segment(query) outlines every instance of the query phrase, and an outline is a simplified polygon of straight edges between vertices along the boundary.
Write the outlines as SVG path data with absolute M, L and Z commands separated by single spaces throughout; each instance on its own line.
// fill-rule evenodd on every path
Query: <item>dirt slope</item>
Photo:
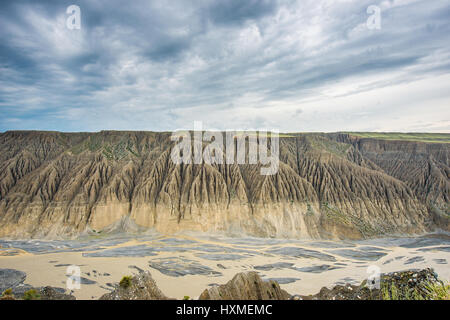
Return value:
M 184 230 L 211 231 L 222 231 L 228 234 L 246 234 L 265 237 L 359 238 L 398 233 L 420 233 L 433 230 L 438 227 L 449 230 L 449 190 L 450 184 L 449 143 L 432 143 L 364 138 L 347 134 L 294 134 L 280 138 L 280 164 L 278 174 L 271 176 L 259 175 L 259 165 L 198 165 L 190 164 L 174 165 L 169 154 L 174 144 L 170 139 L 170 133 L 104 131 L 97 133 L 75 133 L 15 131 L 0 134 L 0 237 L 41 237 L 74 236 L 84 232 L 112 231 L 116 228 L 126 229 L 153 228 L 168 233 Z

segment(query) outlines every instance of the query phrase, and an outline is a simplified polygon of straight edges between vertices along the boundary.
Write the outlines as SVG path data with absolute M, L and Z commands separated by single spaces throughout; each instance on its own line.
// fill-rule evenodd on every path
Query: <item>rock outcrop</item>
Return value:
M 450 170 L 449 164 L 450 138 L 443 142 L 397 141 L 362 138 L 345 134 L 297 134 L 283 135 L 280 139 L 280 161 L 278 173 L 272 176 L 259 175 L 261 165 L 213 164 L 174 164 L 169 156 L 174 145 L 170 138 L 170 133 L 104 131 L 97 133 L 76 133 L 11 131 L 0 134 L 0 237 L 41 237 L 76 236 L 82 233 L 117 230 L 136 232 L 150 227 L 166 234 L 184 230 L 222 232 L 229 235 L 242 234 L 264 237 L 318 238 L 362 238 L 393 234 L 423 233 L 438 228 L 450 230 L 449 208 Z
M 0 294 L 4 292 L 5 290 L 9 289 L 13 289 L 19 286 L 22 286 L 26 278 L 26 273 L 18 270 L 12 269 L 0 269 Z
M 239 273 L 233 277 L 233 279 L 223 285 L 215 286 L 204 290 L 202 294 L 200 295 L 199 300 L 288 300 L 291 296 L 290 294 L 280 288 L 279 284 L 275 281 L 263 281 L 260 277 L 257 272 L 247 272 L 245 273 Z
M 120 284 L 116 285 L 115 290 L 109 293 L 103 295 L 99 300 L 171 300 L 165 296 L 157 286 L 156 283 L 149 272 L 141 272 L 133 277 L 126 277 Z
M 345 285 L 339 285 L 329 288 L 323 287 L 318 294 L 308 296 L 292 295 L 280 288 L 278 282 L 271 280 L 264 282 L 256 272 L 237 273 L 230 281 L 223 285 L 216 285 L 204 290 L 198 300 L 450 300 L 450 285 L 444 283 L 431 268 L 420 270 L 411 270 L 382 274 L 377 286 L 371 287 L 365 279 L 359 286 L 349 284 Z M 0 288 L 4 290 L 0 294 L 0 300 L 34 299 L 45 300 L 76 300 L 73 295 L 64 293 L 63 288 L 44 287 L 34 288 L 23 283 L 25 278 L 22 272 L 10 269 L 0 269 Z M 99 300 L 172 300 L 163 294 L 149 272 L 140 270 L 139 274 L 123 278 L 113 291 L 102 296 Z
M 297 295 L 292 297 L 293 300 L 437 300 L 450 299 L 450 287 L 440 280 L 432 268 L 420 270 L 410 270 L 385 274 L 381 275 L 378 288 L 370 288 L 367 283 L 367 279 L 358 286 L 349 284 L 345 285 L 338 285 L 330 289 L 323 287 L 318 294 L 307 296 L 303 296 Z
M 62 288 L 57 288 L 48 286 L 44 287 L 35 287 L 24 283 L 26 279 L 26 273 L 15 269 L 0 269 L 0 299 L 5 300 L 13 300 L 22 299 L 26 297 L 42 300 L 75 300 L 76 298 L 71 294 L 66 292 L 66 290 Z M 28 294 L 32 292 L 32 295 Z
M 42 287 L 37 289 L 38 295 L 39 293 L 40 300 L 76 300 L 75 296 L 74 295 L 65 293 L 65 290 L 61 288 L 56 288 L 48 286 L 44 287 Z

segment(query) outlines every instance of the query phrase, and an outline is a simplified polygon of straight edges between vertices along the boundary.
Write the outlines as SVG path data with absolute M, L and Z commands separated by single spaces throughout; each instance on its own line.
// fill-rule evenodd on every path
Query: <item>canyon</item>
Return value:
M 228 236 L 243 235 L 272 238 L 355 239 L 430 233 L 436 230 L 450 231 L 449 195 L 450 183 L 450 134 L 438 134 L 432 138 L 425 134 L 393 138 L 388 134 L 371 137 L 356 133 L 298 133 L 280 134 L 279 147 L 279 171 L 273 176 L 260 175 L 261 164 L 173 164 L 170 155 L 174 143 L 169 132 L 105 131 L 94 133 L 74 133 L 31 131 L 8 131 L 0 134 L 0 237 L 17 238 L 54 238 L 152 230 L 167 234 L 188 231 L 222 233 Z

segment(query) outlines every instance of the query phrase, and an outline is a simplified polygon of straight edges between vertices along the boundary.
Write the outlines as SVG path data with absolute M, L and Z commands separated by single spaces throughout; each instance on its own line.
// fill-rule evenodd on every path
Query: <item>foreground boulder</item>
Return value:
M 48 286 L 44 287 L 42 287 L 38 290 L 40 297 L 41 300 L 76 300 L 75 296 L 71 294 L 66 294 L 64 289 L 60 288 L 56 288 Z
M 296 300 L 380 300 L 380 291 L 376 289 L 372 290 L 365 286 L 359 286 L 348 284 L 344 285 L 338 285 L 330 289 L 324 286 L 320 291 L 320 292 L 314 295 L 304 296 L 300 295 L 296 295 L 291 299 Z
M 8 289 L 3 292 L 0 297 L 0 300 L 76 300 L 76 297 L 71 294 L 67 294 L 64 289 L 52 287 L 48 286 L 35 288 L 28 285 L 24 285 L 13 289 Z
M 24 283 L 26 277 L 26 273 L 15 269 L 0 269 L 0 300 L 16 300 L 20 299 L 41 300 L 75 300 L 76 298 L 71 294 L 67 294 L 65 289 L 52 287 L 48 286 L 44 287 L 35 287 Z
M 12 269 L 0 269 L 0 294 L 1 294 L 6 290 L 11 288 L 12 289 L 19 286 L 23 284 L 26 278 L 26 273 L 18 270 Z
M 433 269 L 429 268 L 421 270 L 411 270 L 399 272 L 395 272 L 381 275 L 379 288 L 370 289 L 366 281 L 363 281 L 359 286 L 347 284 L 346 286 L 338 285 L 330 289 L 323 287 L 318 294 L 307 296 L 294 296 L 294 299 L 301 300 L 429 300 L 450 299 L 450 291 L 449 286 L 443 283 Z
M 149 271 L 146 272 L 142 272 L 132 277 L 124 277 L 117 286 L 115 290 L 100 297 L 100 300 L 171 300 L 165 296 L 157 286 Z
M 430 268 L 420 270 L 414 270 L 390 273 L 382 276 L 381 281 L 381 291 L 380 293 L 381 299 L 394 300 L 431 300 L 450 299 L 450 290 L 449 285 L 440 280 L 437 274 Z
M 263 281 L 256 272 L 248 272 L 246 273 L 240 273 L 234 276 L 232 280 L 223 285 L 212 287 L 204 290 L 202 294 L 200 295 L 199 300 L 288 300 L 291 295 L 280 288 L 279 284 L 275 281 Z

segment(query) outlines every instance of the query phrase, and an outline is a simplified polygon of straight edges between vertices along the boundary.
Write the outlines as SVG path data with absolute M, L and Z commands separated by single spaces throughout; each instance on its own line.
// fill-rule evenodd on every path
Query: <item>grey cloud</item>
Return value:
M 15 129 L 93 130 L 108 129 L 127 129 L 170 130 L 181 126 L 193 117 L 230 127 L 237 123 L 250 126 L 273 124 L 270 113 L 278 105 L 299 105 L 286 114 L 286 120 L 279 119 L 280 130 L 290 121 L 289 116 L 302 110 L 302 118 L 309 114 L 301 104 L 306 98 L 321 101 L 323 88 L 333 88 L 350 79 L 355 79 L 354 88 L 336 96 L 352 95 L 449 73 L 450 59 L 450 5 L 444 1 L 420 1 L 383 10 L 381 30 L 376 31 L 365 28 L 367 5 L 383 3 L 371 0 L 341 2 L 248 0 L 244 1 L 201 1 L 190 3 L 183 1 L 133 1 L 125 4 L 121 1 L 77 1 L 82 13 L 82 30 L 73 32 L 55 27 L 72 1 L 18 1 L 0 3 L 0 130 Z M 380 80 L 360 84 L 358 80 L 368 76 L 379 76 Z M 228 120 L 222 112 L 233 113 L 240 121 Z M 311 125 L 324 126 L 319 114 Z M 350 119 L 343 114 L 341 124 Z M 371 113 L 380 107 L 372 104 Z M 249 109 L 261 112 L 253 116 Z M 46 26 L 39 29 L 40 21 Z
M 215 1 L 210 5 L 208 7 L 206 11 L 210 20 L 214 23 L 223 24 L 239 24 L 249 20 L 256 20 L 271 14 L 275 13 L 280 3 L 276 0 L 248 0 L 244 1 L 240 0 L 228 0 L 226 1 Z

